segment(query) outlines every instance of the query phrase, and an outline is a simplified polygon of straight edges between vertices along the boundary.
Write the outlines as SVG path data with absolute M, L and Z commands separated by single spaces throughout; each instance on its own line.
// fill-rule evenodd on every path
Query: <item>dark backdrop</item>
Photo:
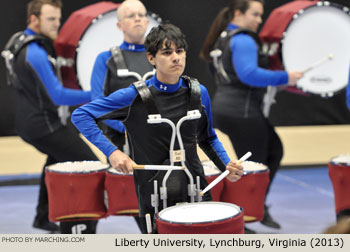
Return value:
M 209 27 L 212 21 L 221 8 L 223 8 L 231 0 L 142 0 L 147 9 L 160 15 L 164 20 L 168 20 L 181 28 L 186 35 L 189 45 L 186 70 L 185 74 L 198 78 L 200 82 L 206 86 L 213 97 L 215 89 L 207 64 L 199 59 L 199 52 Z M 270 119 L 277 125 L 345 124 L 350 122 L 350 113 L 346 110 L 345 103 L 345 92 L 342 92 L 330 99 L 325 99 L 318 97 L 304 97 L 283 91 L 278 93 L 277 98 L 278 105 L 272 106 Z M 25 28 L 26 24 L 26 8 L 27 0 L 1 0 L 0 5 L 1 28 L 0 45 L 1 51 L 10 36 L 14 33 Z M 7 86 L 5 76 L 5 65 L 3 60 L 0 61 L 0 136 L 17 135 L 14 129 L 13 102 L 11 92 L 11 88 Z M 62 25 L 73 11 L 86 6 L 101 1 L 91 0 L 63 0 L 64 5 L 63 10 Z M 265 20 L 273 9 L 291 1 L 285 0 L 281 1 L 271 0 L 266 0 L 264 19 Z M 334 2 L 350 7 L 350 1 L 346 0 L 334 0 Z M 122 1 L 112 1 L 117 3 Z

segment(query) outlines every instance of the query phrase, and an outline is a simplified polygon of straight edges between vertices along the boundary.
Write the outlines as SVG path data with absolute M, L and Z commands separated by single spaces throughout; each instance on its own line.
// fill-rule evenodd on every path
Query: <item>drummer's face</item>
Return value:
M 157 73 L 157 79 L 162 82 L 168 84 L 173 84 L 177 83 L 180 77 L 184 71 L 186 63 L 186 52 L 184 48 L 178 48 L 175 44 L 171 42 L 167 47 L 166 42 L 164 40 L 162 48 L 158 50 L 155 56 L 150 55 L 152 54 L 147 53 L 147 57 L 150 63 L 156 67 Z
M 48 37 L 54 40 L 57 38 L 58 34 L 58 30 L 60 25 L 61 15 L 61 9 L 54 6 L 48 4 L 44 4 L 41 9 L 41 12 L 39 17 L 37 17 L 37 22 L 39 29 L 39 33 Z
M 122 18 L 117 22 L 118 27 L 124 34 L 124 39 L 126 42 L 138 44 L 143 44 L 144 40 L 144 36 L 149 22 L 146 14 L 146 10 L 144 6 L 140 2 L 136 1 L 130 1 L 130 5 L 124 6 L 122 13 Z
M 243 21 L 242 27 L 250 29 L 256 32 L 259 27 L 259 26 L 262 22 L 262 18 L 263 12 L 264 11 L 262 3 L 255 1 L 251 1 L 247 10 L 242 16 L 242 23 Z

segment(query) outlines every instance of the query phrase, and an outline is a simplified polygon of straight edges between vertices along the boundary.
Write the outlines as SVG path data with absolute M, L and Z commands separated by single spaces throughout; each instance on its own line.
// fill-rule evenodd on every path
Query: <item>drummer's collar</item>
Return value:
M 36 35 L 37 33 L 32 30 L 33 29 L 27 28 L 26 28 L 24 32 L 26 35 Z
M 171 93 L 176 92 L 184 83 L 183 79 L 181 77 L 179 80 L 176 84 L 167 84 L 160 82 L 156 77 L 156 73 L 150 80 L 150 84 L 157 88 L 159 90 L 164 92 Z
M 129 51 L 140 52 L 145 51 L 145 48 L 143 44 L 137 44 L 129 43 L 125 41 L 120 45 L 120 49 Z
M 227 30 L 233 30 L 238 28 L 240 27 L 234 24 L 230 23 L 229 23 L 227 27 Z

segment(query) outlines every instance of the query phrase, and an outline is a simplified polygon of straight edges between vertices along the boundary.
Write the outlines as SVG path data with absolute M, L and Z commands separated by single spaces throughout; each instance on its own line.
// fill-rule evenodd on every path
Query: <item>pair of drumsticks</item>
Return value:
M 183 170 L 186 168 L 181 166 L 160 165 L 135 165 L 137 164 L 133 165 L 133 169 L 155 170 Z M 224 172 L 213 181 L 200 193 L 202 195 L 201 196 L 212 188 L 229 174 L 229 170 L 227 170 Z M 240 158 L 237 162 L 237 164 L 240 164 L 249 158 L 252 154 L 251 152 L 247 152 L 245 155 Z

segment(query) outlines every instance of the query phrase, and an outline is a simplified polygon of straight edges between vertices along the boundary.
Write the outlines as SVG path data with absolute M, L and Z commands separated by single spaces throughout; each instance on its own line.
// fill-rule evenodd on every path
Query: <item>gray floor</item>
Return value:
M 259 223 L 252 223 L 246 225 L 259 233 L 300 234 L 315 233 L 313 234 L 322 233 L 326 227 L 335 223 L 335 214 L 333 192 L 330 180 L 328 176 L 328 167 L 320 167 L 318 168 L 288 169 L 283 169 L 279 171 L 273 184 L 267 200 L 272 216 L 281 224 L 282 228 L 278 230 L 266 227 Z M 45 232 L 31 227 L 35 211 L 36 202 L 38 194 L 39 185 L 22 185 L 20 186 L 0 186 L 0 233 L 13 234 L 24 234 L 35 233 L 40 234 Z M 133 217 L 123 216 L 111 216 L 99 221 L 97 232 L 101 234 L 137 234 L 139 231 Z M 2 177 L 0 175 L 0 180 L 5 181 L 12 176 Z

